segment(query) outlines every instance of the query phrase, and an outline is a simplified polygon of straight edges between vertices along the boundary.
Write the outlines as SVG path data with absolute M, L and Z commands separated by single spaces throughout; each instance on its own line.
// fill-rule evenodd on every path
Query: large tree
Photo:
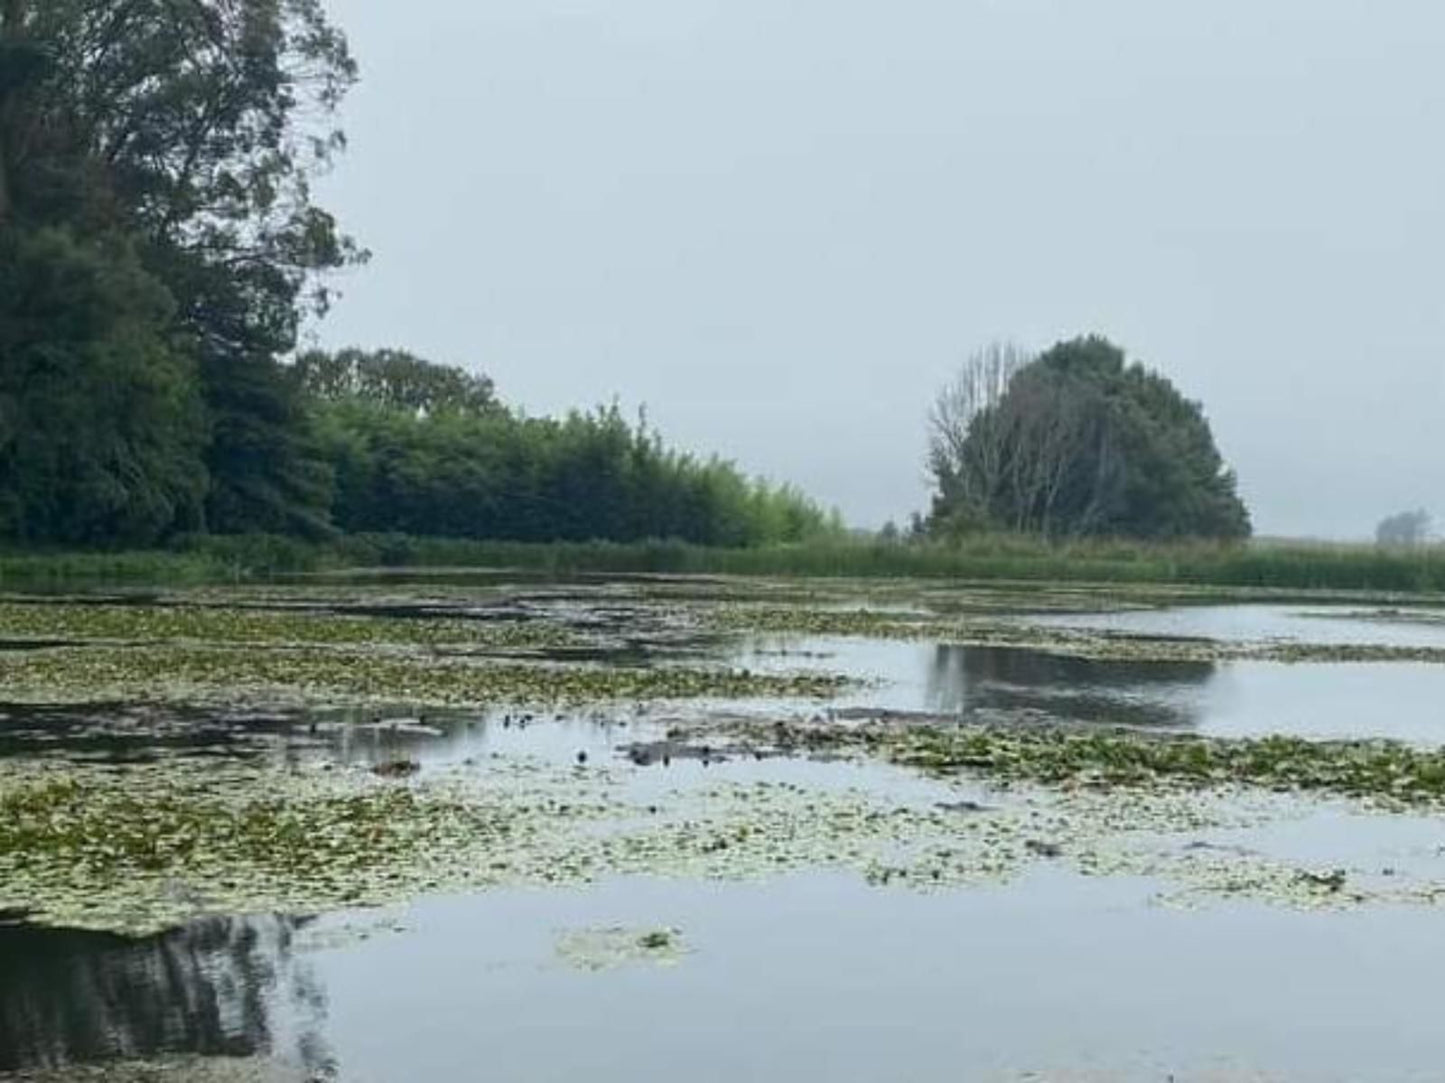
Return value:
M 278 368 L 277 357 L 294 347 L 300 321 L 328 304 L 324 273 L 363 256 L 311 197 L 310 181 L 344 143 L 330 119 L 356 72 L 345 41 L 314 0 L 0 0 L 0 229 L 17 235 L 63 228 L 76 245 L 100 259 L 123 249 L 168 297 L 172 315 L 163 337 L 196 379 L 209 419 L 207 512 L 212 529 L 317 529 L 324 521 L 326 496 L 292 381 Z
M 976 358 L 955 383 L 941 393 L 935 406 L 931 466 L 937 484 L 931 523 L 936 531 L 996 529 L 1055 536 L 1110 535 L 1160 539 L 1191 537 L 1238 538 L 1249 534 L 1249 518 L 1199 405 L 1183 398 L 1164 376 L 1126 361 L 1123 351 L 1100 336 L 1065 341 L 1030 361 L 1015 356 L 1000 370 L 997 353 Z M 1001 370 L 1002 380 L 986 377 Z

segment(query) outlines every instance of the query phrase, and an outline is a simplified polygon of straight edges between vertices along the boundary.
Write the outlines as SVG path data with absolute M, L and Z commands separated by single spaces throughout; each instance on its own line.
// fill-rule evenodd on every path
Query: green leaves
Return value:
M 1248 537 L 1249 516 L 1238 496 L 1234 476 L 1225 468 L 1199 404 L 1185 400 L 1164 376 L 1126 361 L 1123 352 L 1105 339 L 1095 336 L 1062 342 L 1031 361 L 1010 368 L 1005 388 L 979 400 L 971 411 L 961 412 L 945 392 L 936 418 L 933 467 L 939 486 L 932 515 L 935 531 L 1006 530 L 1052 537 L 1089 535 L 1159 539 Z
M 326 458 L 335 466 L 334 520 L 341 530 L 525 541 L 674 538 L 710 545 L 737 546 L 796 542 L 841 533 L 818 506 L 794 490 L 748 479 L 728 462 L 699 460 L 664 447 L 646 423 L 630 424 L 615 406 L 558 420 L 527 418 L 490 404 L 490 381 L 393 352 L 367 355 L 345 350 L 338 355 L 308 354 L 298 361 L 300 378 L 318 399 L 318 423 Z
M 963 727 L 951 730 L 920 728 L 903 735 L 872 735 L 873 746 L 897 762 L 934 771 L 967 770 L 1002 780 L 1109 787 L 1210 787 L 1237 783 L 1274 790 L 1311 791 L 1416 806 L 1436 807 L 1445 802 L 1445 749 L 1419 749 L 1394 741 L 1317 741 L 1281 736 L 1237 740 L 1152 736 L 1124 731 L 1092 732 L 1050 727 Z
M 171 326 L 172 301 L 164 287 L 141 267 L 132 247 L 116 236 L 83 240 L 66 228 L 0 232 L 0 420 L 0 534 L 35 543 L 109 544 L 144 543 L 181 523 L 198 521 L 207 478 L 200 462 L 204 431 L 193 360 Z
M 178 530 L 247 528 L 325 534 L 330 476 L 310 448 L 306 416 L 275 358 L 293 347 L 301 318 L 329 301 L 320 275 L 364 256 L 311 198 L 310 179 L 345 143 L 330 118 L 357 73 L 343 37 L 326 19 L 318 0 L 278 0 L 274 3 L 54 0 L 7 18 L 0 64 L 0 275 L 0 355 L 6 362 L 0 385 L 0 534 L 32 543 L 153 543 Z

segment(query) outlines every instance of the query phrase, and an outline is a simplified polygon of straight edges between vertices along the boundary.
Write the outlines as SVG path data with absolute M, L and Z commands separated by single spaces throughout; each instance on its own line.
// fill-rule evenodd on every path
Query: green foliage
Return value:
M 630 424 L 615 406 L 556 419 L 527 418 L 502 409 L 490 400 L 490 383 L 457 370 L 434 367 L 409 356 L 347 353 L 333 359 L 313 354 L 303 361 L 303 379 L 324 389 L 317 406 L 322 444 L 335 476 L 334 523 L 344 531 L 537 541 L 632 540 L 669 537 L 706 545 L 741 546 L 800 541 L 838 529 L 819 508 L 794 490 L 744 478 L 731 464 L 716 459 L 700 460 L 667 449 L 645 422 Z M 395 363 L 402 379 L 375 376 L 381 366 Z
M 825 536 L 806 543 L 731 549 L 691 545 L 676 541 L 623 544 L 607 542 L 541 544 L 363 535 L 344 538 L 335 548 L 345 564 L 533 569 L 551 574 L 586 573 L 668 573 L 853 577 L 907 577 L 1039 583 L 1172 584 L 1293 591 L 1334 590 L 1399 594 L 1445 592 L 1445 547 L 1422 548 L 1408 552 L 1383 551 L 1373 546 L 1244 546 L 1211 542 L 1149 543 L 1090 538 L 1055 544 L 1017 535 L 980 535 L 955 543 L 934 542 L 900 545 Z
M 144 544 L 199 521 L 207 477 L 200 460 L 204 434 L 193 359 L 173 328 L 171 298 L 121 241 L 82 242 L 66 230 L 44 228 L 34 231 L 0 230 L 0 453 L 0 534 L 22 541 L 80 544 Z
M 491 379 L 459 368 L 432 364 L 404 350 L 385 349 L 372 351 L 349 348 L 333 353 L 317 350 L 306 351 L 295 360 L 295 373 L 306 393 L 313 398 L 328 401 L 357 399 L 394 409 L 429 415 L 444 412 L 480 414 L 499 409 Z
M 804 543 L 738 548 L 707 547 L 676 541 L 536 543 L 481 539 L 421 537 L 392 533 L 343 535 L 321 544 L 278 535 L 189 536 L 178 540 L 176 550 L 111 553 L 61 551 L 0 554 L 0 586 L 51 585 L 112 581 L 161 583 L 230 580 L 288 573 L 384 567 L 415 570 L 424 577 L 428 568 L 532 571 L 549 575 L 604 573 L 732 574 L 748 576 L 926 578 L 963 582 L 1008 581 L 1023 589 L 1047 590 L 1050 584 L 1178 585 L 1205 597 L 1238 598 L 1257 590 L 1305 598 L 1318 591 L 1363 592 L 1378 598 L 1445 594 L 1445 546 L 1390 551 L 1363 545 L 1240 545 L 1200 542 L 1162 544 L 1089 539 L 1054 545 L 1022 536 L 974 536 L 957 543 L 923 542 L 896 545 L 827 535 Z
M 329 519 L 331 470 L 318 449 L 310 417 L 286 373 L 267 356 L 224 359 L 208 356 L 202 363 L 202 378 L 212 420 L 206 462 L 212 481 L 206 504 L 207 528 L 220 533 L 266 532 L 320 538 L 333 534 Z
M 311 197 L 310 180 L 345 144 L 330 120 L 357 73 L 343 36 L 327 21 L 319 0 L 220 1 L 5 0 L 0 6 L 0 231 L 5 247 L 0 311 L 0 538 L 31 545 L 155 544 L 180 533 L 246 534 L 245 556 L 259 552 L 253 534 L 323 540 L 341 529 L 538 540 L 673 536 L 720 546 L 798 540 L 830 527 L 825 515 L 798 494 L 744 479 L 730 464 L 668 452 L 645 426 L 631 427 L 614 409 L 553 420 L 523 418 L 499 407 L 488 378 L 430 364 L 402 351 L 305 353 L 289 368 L 278 361 L 295 348 L 301 320 L 328 307 L 324 274 L 365 257 Z M 289 554 L 262 553 L 266 567 L 294 562 Z
M 998 397 L 979 402 L 970 416 L 950 418 L 963 431 L 936 437 L 932 464 L 938 486 L 932 517 L 935 532 L 950 534 L 1003 530 L 1054 537 L 1103 536 L 1167 540 L 1189 538 L 1239 539 L 1250 534 L 1248 514 L 1237 494 L 1234 476 L 1223 464 L 1200 406 L 1183 398 L 1166 378 L 1137 364 L 1126 364 L 1123 352 L 1103 338 L 1089 337 L 1061 343 L 1012 372 Z
M 318 0 L 233 4 L 214 0 L 107 2 L 100 0 L 6 0 L 0 29 L 0 226 L 33 247 L 62 228 L 79 256 L 42 255 L 55 266 L 68 259 L 71 272 L 40 274 L 36 255 L 23 267 L 11 256 L 6 264 L 28 288 L 50 282 L 48 299 L 11 302 L 3 360 L 13 374 L 22 348 L 43 387 L 9 401 L 9 424 L 26 432 L 84 430 L 79 448 L 28 449 L 4 478 L 2 534 L 31 542 L 152 542 L 174 528 L 200 526 L 198 478 L 211 527 L 323 533 L 327 507 L 326 470 L 308 451 L 307 421 L 295 388 L 275 359 L 292 348 L 304 313 L 324 309 L 329 298 L 319 275 L 363 256 L 310 197 L 309 179 L 343 145 L 341 135 L 324 126 L 356 74 L 343 37 L 327 22 Z M 177 429 L 192 434 L 203 402 L 209 443 L 179 455 Z M 74 468 L 66 453 L 84 467 L 74 486 L 56 490 L 55 477 Z M 170 423 L 157 401 L 168 394 L 187 421 Z M 53 493 L 52 508 L 36 508 L 46 491 Z

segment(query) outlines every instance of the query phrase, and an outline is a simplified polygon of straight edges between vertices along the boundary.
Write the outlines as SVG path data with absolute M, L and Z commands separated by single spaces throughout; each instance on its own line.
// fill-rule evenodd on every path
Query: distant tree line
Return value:
M 973 356 L 936 398 L 932 412 L 929 463 L 936 487 L 927 527 L 935 536 L 997 531 L 1055 537 L 1109 536 L 1164 540 L 1187 538 L 1244 538 L 1251 532 L 1248 513 L 1237 493 L 1235 477 L 1222 460 L 1200 405 L 1183 398 L 1164 376 L 1126 360 L 1120 348 L 1097 336 L 1063 342 L 1035 357 L 1013 347 L 993 346 Z
M 669 452 L 651 430 L 608 409 L 555 421 L 525 418 L 497 404 L 489 379 L 392 351 L 309 354 L 290 366 L 303 320 L 328 308 L 327 274 L 367 257 L 312 198 L 311 180 L 345 145 L 332 118 L 358 73 L 345 39 L 316 0 L 0 0 L 0 540 L 21 545 L 152 545 L 184 534 L 264 532 L 320 539 L 341 530 L 397 530 L 517 539 L 678 537 L 714 545 L 797 539 L 829 526 L 821 510 L 795 492 L 747 480 L 728 464 Z
M 1432 517 L 1425 509 L 1415 509 L 1389 515 L 1380 521 L 1376 529 L 1376 541 L 1378 545 L 1389 547 L 1416 547 L 1426 543 L 1431 539 L 1432 525 Z

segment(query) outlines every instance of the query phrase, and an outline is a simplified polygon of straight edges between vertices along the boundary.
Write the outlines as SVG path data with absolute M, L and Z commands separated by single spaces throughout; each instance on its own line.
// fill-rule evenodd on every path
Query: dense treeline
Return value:
M 343 530 L 522 541 L 672 538 L 709 545 L 734 546 L 797 541 L 841 530 L 841 526 L 795 490 L 746 479 L 731 464 L 715 459 L 701 460 L 669 450 L 643 420 L 631 425 L 614 406 L 557 420 L 529 418 L 504 408 L 491 397 L 491 382 L 456 369 L 430 365 L 400 351 L 310 353 L 297 360 L 299 378 L 316 407 L 320 448 L 334 472 L 333 520 Z
M 401 352 L 311 354 L 288 366 L 303 319 L 327 309 L 326 273 L 366 258 L 311 196 L 310 180 L 345 144 L 330 120 L 357 73 L 346 42 L 314 0 L 0 0 L 0 539 L 24 545 L 153 545 L 185 536 L 250 532 L 326 540 L 340 530 L 397 530 L 510 540 L 671 537 L 724 546 L 799 539 L 828 527 L 824 515 L 794 492 L 748 481 L 729 465 L 668 452 L 644 425 L 630 426 L 612 409 L 555 421 L 522 418 L 498 405 L 486 377 L 434 366 Z
M 1034 358 L 1014 349 L 996 347 L 976 355 L 935 401 L 930 463 L 937 487 L 929 525 L 940 536 L 1003 530 L 1049 538 L 1120 537 L 1165 540 L 1188 538 L 1239 539 L 1250 535 L 1250 520 L 1231 471 L 1224 465 L 1200 405 L 1185 399 L 1165 376 L 1126 360 L 1123 351 L 1102 337 L 1086 337 L 1060 343 Z

